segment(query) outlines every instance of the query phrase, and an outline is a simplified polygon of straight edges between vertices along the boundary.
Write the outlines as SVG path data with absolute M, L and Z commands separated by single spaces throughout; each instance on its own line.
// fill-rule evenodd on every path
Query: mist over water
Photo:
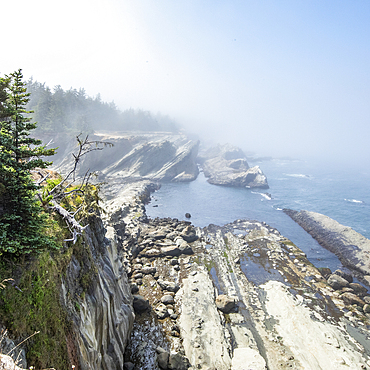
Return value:
M 369 2 L 337 1 L 242 1 L 150 0 L 132 1 L 98 0 L 91 3 L 86 0 L 55 3 L 46 0 L 3 2 L 2 14 L 17 14 L 19 24 L 33 24 L 27 30 L 27 39 L 21 47 L 12 40 L 23 38 L 23 27 L 14 28 L 12 16 L 4 16 L 2 22 L 4 29 L 12 30 L 12 37 L 3 38 L 3 49 L 7 51 L 7 58 L 2 60 L 0 73 L 9 73 L 21 67 L 26 79 L 31 77 L 50 86 L 60 85 L 66 90 L 84 88 L 89 96 L 101 95 L 103 101 L 113 101 L 122 110 L 133 108 L 168 115 L 190 132 L 197 134 L 205 141 L 228 142 L 264 156 L 319 159 L 349 166 L 360 164 L 369 168 L 370 152 L 368 144 L 370 108 L 370 44 Z M 101 125 L 105 130 L 109 127 L 109 120 L 102 120 Z

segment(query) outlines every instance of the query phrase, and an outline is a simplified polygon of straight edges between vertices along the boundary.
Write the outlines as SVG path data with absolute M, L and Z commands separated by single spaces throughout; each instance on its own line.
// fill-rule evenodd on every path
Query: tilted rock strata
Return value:
M 301 212 L 286 209 L 285 212 L 325 248 L 336 254 L 345 266 L 358 271 L 365 275 L 370 275 L 370 240 L 366 238 L 351 228 L 343 225 L 332 219 L 327 216 L 314 212 L 302 210 Z
M 73 256 L 71 261 L 67 268 L 65 277 L 62 278 L 62 298 L 73 324 L 74 334 L 74 339 L 68 340 L 71 362 L 83 370 L 98 369 L 123 369 L 124 360 L 123 355 L 131 332 L 134 319 L 132 304 L 132 297 L 126 274 L 123 268 L 120 256 L 121 247 L 117 244 L 117 238 L 113 228 L 109 226 L 107 234 L 99 219 L 91 220 L 90 228 L 95 232 L 86 231 L 84 243 L 88 251 L 81 262 Z M 82 290 L 78 283 L 81 279 L 83 274 L 90 287 L 82 295 Z
M 198 158 L 209 183 L 217 185 L 221 185 L 237 187 L 260 188 L 269 188 L 266 177 L 258 166 L 250 168 L 246 160 L 246 156 L 240 149 L 227 144 L 225 145 L 211 148 Z
M 159 181 L 170 181 L 179 182 L 195 180 L 199 172 L 196 162 L 197 153 L 198 153 L 199 142 L 190 140 L 182 135 L 161 135 L 157 133 L 152 134 L 132 135 L 101 135 L 97 134 L 89 139 L 113 144 L 113 147 L 107 147 L 102 151 L 93 151 L 87 156 L 82 156 L 78 170 L 79 174 L 83 175 L 88 169 L 92 169 L 107 179 L 116 178 L 129 181 L 147 179 Z M 67 173 L 71 169 L 74 164 L 71 154 L 74 151 L 69 147 L 70 153 L 58 166 L 58 171 L 62 173 Z

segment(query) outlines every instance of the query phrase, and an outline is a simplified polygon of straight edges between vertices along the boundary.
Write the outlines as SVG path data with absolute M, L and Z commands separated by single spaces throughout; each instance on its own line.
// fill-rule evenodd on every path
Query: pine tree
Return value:
M 29 114 L 33 111 L 26 111 L 25 107 L 29 100 L 29 94 L 22 80 L 23 76 L 20 69 L 10 75 L 0 79 L 0 201 L 0 254 L 7 253 L 22 254 L 45 248 L 50 241 L 45 235 L 45 220 L 47 216 L 43 212 L 36 198 L 37 185 L 32 180 L 30 171 L 36 167 L 45 168 L 52 163 L 45 161 L 40 157 L 54 155 L 55 149 L 47 149 L 43 146 L 41 141 L 31 137 L 29 132 L 36 128 L 36 123 L 32 122 Z

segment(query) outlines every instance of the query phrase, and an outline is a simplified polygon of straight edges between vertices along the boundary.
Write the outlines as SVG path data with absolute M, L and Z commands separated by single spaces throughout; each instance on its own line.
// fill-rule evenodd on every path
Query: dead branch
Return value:
M 73 166 L 67 175 L 63 178 L 61 182 L 48 192 L 48 197 L 52 197 L 50 203 L 52 209 L 64 218 L 72 235 L 71 239 L 65 239 L 66 242 L 71 241 L 75 244 L 79 234 L 80 236 L 89 225 L 83 226 L 75 219 L 76 214 L 84 207 L 82 206 L 74 212 L 70 212 L 60 205 L 63 199 L 75 193 L 85 194 L 84 189 L 90 182 L 91 178 L 94 174 L 88 169 L 79 183 L 79 186 L 74 189 L 69 190 L 73 183 L 77 182 L 78 178 L 76 175 L 77 169 L 82 157 L 90 152 L 103 149 L 107 146 L 113 146 L 113 143 L 93 140 L 89 140 L 88 136 L 81 140 L 81 133 L 76 137 L 78 145 L 78 149 L 77 153 L 72 153 L 74 160 Z

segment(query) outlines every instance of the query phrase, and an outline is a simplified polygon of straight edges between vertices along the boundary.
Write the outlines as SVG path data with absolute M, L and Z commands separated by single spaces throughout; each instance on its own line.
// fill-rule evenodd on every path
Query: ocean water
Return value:
M 366 237 L 370 239 L 370 193 L 368 184 L 370 183 L 370 172 L 365 169 L 350 169 L 324 166 L 304 161 L 292 160 L 271 160 L 258 163 L 249 162 L 250 167 L 258 164 L 267 177 L 270 188 L 266 190 L 233 188 L 208 184 L 202 172 L 196 181 L 188 183 L 167 183 L 162 185 L 161 189 L 154 193 L 151 201 L 146 208 L 148 217 L 167 217 L 185 219 L 185 213 L 191 213 L 190 221 L 196 226 L 203 227 L 210 224 L 223 225 L 238 219 L 248 219 L 262 221 L 278 229 L 280 233 L 291 240 L 306 253 L 311 262 L 318 267 L 327 267 L 334 269 L 342 267 L 336 256 L 322 248 L 319 244 L 288 216 L 283 213 L 282 209 L 287 208 L 319 212 L 332 218 L 344 225 L 349 226 Z

